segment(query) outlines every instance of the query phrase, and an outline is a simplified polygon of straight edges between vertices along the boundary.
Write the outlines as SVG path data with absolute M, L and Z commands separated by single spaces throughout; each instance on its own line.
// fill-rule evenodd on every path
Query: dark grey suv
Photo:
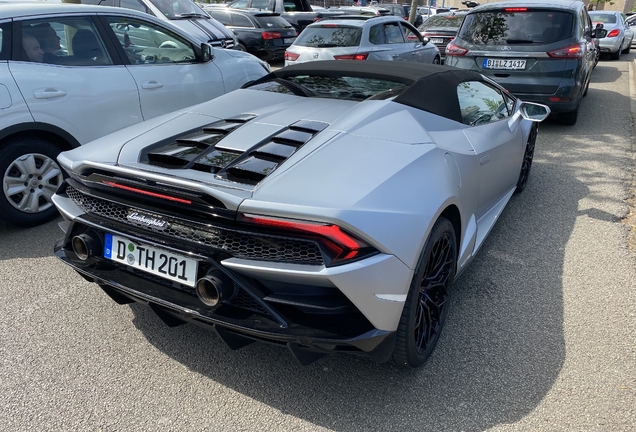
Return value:
M 546 104 L 557 114 L 561 123 L 571 125 L 576 123 L 582 97 L 586 95 L 596 55 L 593 38 L 603 36 L 602 29 L 595 30 L 583 2 L 575 1 L 552 0 L 548 2 L 523 2 L 515 1 L 492 3 L 474 8 L 466 16 L 456 38 L 446 47 L 446 65 L 475 70 L 495 80 L 521 99 Z

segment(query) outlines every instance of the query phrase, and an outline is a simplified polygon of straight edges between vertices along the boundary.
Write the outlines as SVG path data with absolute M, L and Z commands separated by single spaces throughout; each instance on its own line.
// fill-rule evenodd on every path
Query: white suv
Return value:
M 0 198 L 0 219 L 17 225 L 32 226 L 53 218 L 57 213 L 50 199 L 62 180 L 62 173 L 56 162 L 57 153 L 83 144 L 127 126 L 167 113 L 206 101 L 233 90 L 269 72 L 269 66 L 252 55 L 232 50 L 213 49 L 206 43 L 202 43 L 171 24 L 146 14 L 126 9 L 75 4 L 5 3 L 0 10 L 0 177 L 3 183 Z

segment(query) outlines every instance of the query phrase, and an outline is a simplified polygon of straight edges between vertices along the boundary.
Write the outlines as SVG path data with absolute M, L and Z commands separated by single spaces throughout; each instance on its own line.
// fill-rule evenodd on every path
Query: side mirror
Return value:
M 592 31 L 591 36 L 593 38 L 597 38 L 599 39 L 604 38 L 606 37 L 608 32 L 606 29 L 601 28 L 597 28 Z
M 430 41 L 430 38 L 428 37 L 423 37 L 422 40 L 423 45 L 427 45 Z
M 550 108 L 545 105 L 531 102 L 527 102 L 523 101 L 519 107 L 519 111 L 522 117 L 527 120 L 534 122 L 540 122 L 546 119 L 551 112 Z
M 214 59 L 213 50 L 211 46 L 207 43 L 202 43 L 200 48 L 201 50 L 201 58 L 202 62 L 206 63 Z

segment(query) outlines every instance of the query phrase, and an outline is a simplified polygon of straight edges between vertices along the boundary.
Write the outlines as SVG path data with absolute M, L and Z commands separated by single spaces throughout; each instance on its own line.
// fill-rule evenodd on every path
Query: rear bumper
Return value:
M 236 349 L 255 341 L 260 341 L 287 346 L 302 364 L 306 364 L 329 352 L 341 352 L 368 357 L 379 362 L 388 360 L 393 350 L 396 331 L 379 329 L 369 322 L 361 311 L 338 290 L 334 284 L 318 277 L 289 272 L 280 278 L 275 274 L 268 274 L 269 280 L 258 280 L 259 275 L 275 272 L 275 267 L 244 266 L 239 262 L 228 266 L 216 255 L 205 256 L 200 249 L 153 242 L 149 239 L 136 237 L 129 231 L 123 233 L 116 231 L 116 226 L 97 220 L 88 215 L 82 215 L 71 222 L 64 237 L 55 244 L 55 254 L 61 261 L 70 266 L 86 279 L 97 284 L 114 300 L 121 304 L 136 302 L 147 304 L 169 327 L 189 322 L 215 331 L 230 348 Z M 193 288 L 165 280 L 104 258 L 101 250 L 86 260 L 80 260 L 71 247 L 71 240 L 75 235 L 88 232 L 98 236 L 110 232 L 159 247 L 190 252 L 200 261 L 200 277 L 210 271 L 220 269 L 232 278 L 236 287 L 236 294 L 216 308 L 209 307 L 202 303 Z M 377 301 L 370 306 L 385 316 L 399 314 L 404 302 Z M 291 288 L 306 293 L 311 292 L 306 300 L 297 303 L 276 292 L 281 286 L 287 290 Z M 334 280 L 352 280 L 362 268 L 358 262 L 350 271 L 334 276 Z M 377 258 L 367 267 L 372 276 L 386 268 L 384 261 Z M 352 284 L 353 289 L 361 290 L 370 289 L 372 297 L 373 289 L 363 278 Z
M 621 38 L 616 37 L 614 38 L 604 38 L 600 39 L 599 43 L 599 47 L 602 53 L 615 53 L 621 49 L 622 42 Z

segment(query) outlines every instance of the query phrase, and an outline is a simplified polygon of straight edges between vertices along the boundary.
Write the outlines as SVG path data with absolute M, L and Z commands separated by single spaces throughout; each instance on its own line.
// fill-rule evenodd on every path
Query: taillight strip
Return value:
M 185 204 L 192 204 L 192 201 L 185 199 L 175 197 L 145 190 L 108 181 L 102 180 L 102 183 L 109 186 L 137 193 L 162 199 L 180 203 Z

